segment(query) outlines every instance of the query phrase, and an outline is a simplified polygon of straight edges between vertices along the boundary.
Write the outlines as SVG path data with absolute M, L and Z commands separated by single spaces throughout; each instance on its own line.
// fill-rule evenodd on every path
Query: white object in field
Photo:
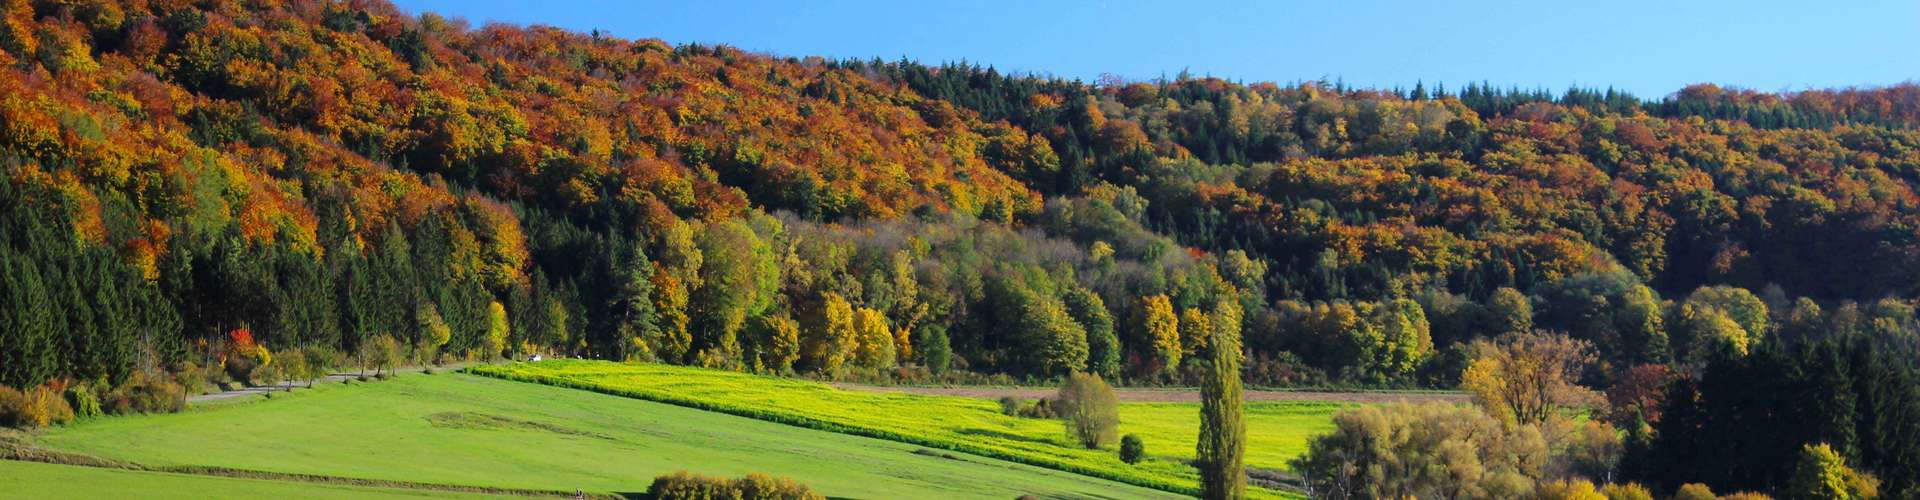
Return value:
M 532 355 L 529 359 L 530 362 L 535 362 L 543 360 L 542 356 L 536 353 Z

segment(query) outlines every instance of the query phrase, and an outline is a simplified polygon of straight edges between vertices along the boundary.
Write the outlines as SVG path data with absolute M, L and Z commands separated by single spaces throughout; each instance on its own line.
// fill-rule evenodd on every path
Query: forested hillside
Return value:
M 238 346 L 359 352 L 390 338 L 417 360 L 551 353 L 842 378 L 1054 377 L 1082 370 L 1137 384 L 1193 383 L 1220 328 L 1243 332 L 1249 384 L 1456 387 L 1475 340 L 1540 329 L 1563 332 L 1601 353 L 1581 382 L 1695 391 L 1673 405 L 1694 420 L 1658 422 L 1669 397 L 1655 394 L 1623 423 L 1646 450 L 1725 450 L 1735 465 L 1668 476 L 1770 488 L 1801 443 L 1829 437 L 1899 491 L 1920 481 L 1914 361 L 1920 354 L 1920 129 L 1920 85 L 1771 94 L 1697 84 L 1655 101 L 1607 90 L 1523 91 L 1488 86 L 1356 90 L 1334 82 L 1248 84 L 1187 76 L 1148 82 L 1078 82 L 963 65 L 782 57 L 713 47 L 406 15 L 383 1 L 4 0 L 0 29 L 0 385 L 26 388 L 69 379 L 120 385 L 149 374 L 221 367 Z M 1742 433 L 1796 428 L 1780 445 L 1735 443 Z M 1701 418 L 1716 404 L 1769 416 L 1736 422 Z M 1798 395 L 1845 394 L 1845 401 L 1795 409 Z M 1647 476 L 1693 465 L 1646 463 Z M 1727 372 L 1770 382 L 1730 386 Z

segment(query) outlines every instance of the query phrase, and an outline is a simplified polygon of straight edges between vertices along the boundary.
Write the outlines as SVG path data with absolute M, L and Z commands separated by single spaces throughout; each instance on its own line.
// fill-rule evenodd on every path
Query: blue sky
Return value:
M 1392 87 L 1445 82 L 1450 89 L 1469 80 L 1559 90 L 1573 84 L 1624 89 L 1644 97 L 1664 96 L 1691 82 L 1711 82 L 1769 91 L 1893 83 L 1920 79 L 1920 1 L 1627 1 L 1566 3 L 1543 1 L 1336 1 L 1332 0 L 1184 2 L 950 1 L 918 0 L 876 1 L 602 1 L 394 0 L 407 13 L 435 12 L 474 23 L 546 24 L 579 31 L 595 29 L 625 38 L 658 38 L 673 43 L 723 43 L 751 51 L 796 56 L 908 58 L 931 64 L 964 59 L 1008 71 L 1037 72 L 1091 81 L 1105 72 L 1131 79 L 1149 79 L 1182 71 L 1252 82 L 1339 79 L 1358 86 Z

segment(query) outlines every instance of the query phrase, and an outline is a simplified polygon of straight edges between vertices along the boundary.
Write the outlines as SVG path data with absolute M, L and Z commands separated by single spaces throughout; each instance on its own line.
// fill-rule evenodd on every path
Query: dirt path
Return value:
M 185 399 L 188 404 L 204 403 L 261 394 L 286 391 L 291 388 L 300 388 L 307 387 L 305 381 L 299 382 L 286 382 L 264 386 L 246 387 L 230 391 L 215 392 L 190 396 Z M 428 368 L 433 368 L 439 371 L 455 371 L 463 368 L 465 364 L 451 364 L 441 367 L 401 367 L 394 370 L 395 374 L 419 373 Z M 359 372 L 346 372 L 332 374 L 315 381 L 315 384 L 339 382 L 361 376 Z M 370 371 L 368 376 L 372 376 Z
M 1464 403 L 1470 401 L 1470 396 L 1464 393 L 1448 392 L 1377 392 L 1291 391 L 1255 390 L 1246 392 L 1247 401 L 1314 401 L 1368 403 L 1419 402 L 1441 402 Z M 836 387 L 847 390 L 887 393 L 902 393 L 955 396 L 989 399 L 996 399 L 1007 396 L 1030 399 L 1052 396 L 1056 391 L 1052 388 L 963 386 L 957 387 L 881 386 L 845 383 L 834 383 Z M 1197 389 L 1185 388 L 1153 389 L 1141 388 L 1117 388 L 1115 392 L 1119 400 L 1143 402 L 1199 402 L 1199 395 Z

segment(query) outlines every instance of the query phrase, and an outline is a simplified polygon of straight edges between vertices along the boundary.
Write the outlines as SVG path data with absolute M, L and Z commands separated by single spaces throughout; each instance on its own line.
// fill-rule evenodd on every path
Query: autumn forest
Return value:
M 0 49 L 0 385 L 26 389 L 92 380 L 102 393 L 174 383 L 180 373 L 233 369 L 235 351 L 335 353 L 351 360 L 385 348 L 396 365 L 550 356 L 648 362 L 861 383 L 1047 384 L 1084 372 L 1122 386 L 1205 386 L 1218 363 L 1235 362 L 1246 385 L 1265 388 L 1470 390 L 1489 383 L 1487 353 L 1545 342 L 1578 358 L 1556 403 L 1588 408 L 1617 437 L 1618 457 L 1594 483 L 1634 481 L 1664 493 L 1691 482 L 1723 491 L 1786 491 L 1804 446 L 1823 442 L 1893 497 L 1920 491 L 1920 85 L 1768 93 L 1701 83 L 1655 98 L 1596 87 L 1549 91 L 1478 83 L 1359 89 L 1338 81 L 1248 83 L 1190 75 L 1088 82 L 954 63 L 792 57 L 533 27 L 470 23 L 372 1 L 4 0 Z M 1513 424 L 1547 417 L 1492 412 Z

